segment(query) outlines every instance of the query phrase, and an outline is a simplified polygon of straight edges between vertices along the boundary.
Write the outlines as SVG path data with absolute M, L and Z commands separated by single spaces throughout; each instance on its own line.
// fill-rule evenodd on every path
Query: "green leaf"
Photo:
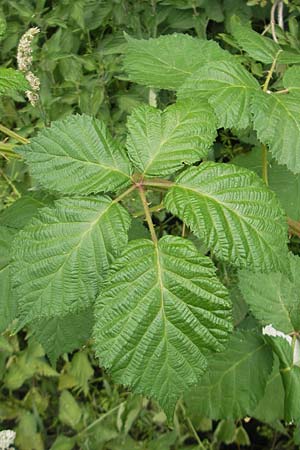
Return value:
M 197 237 L 204 240 L 205 245 L 213 251 L 217 257 L 239 267 L 249 267 L 263 271 L 270 271 L 285 267 L 284 255 L 287 255 L 286 240 L 287 228 L 283 212 L 275 196 L 252 171 L 232 165 L 210 162 L 206 162 L 197 167 L 191 167 L 178 176 L 174 186 L 170 188 L 165 200 L 166 208 L 186 223 Z
M 280 50 L 280 46 L 271 39 L 260 34 L 251 29 L 251 27 L 247 25 L 241 23 L 241 21 L 237 16 L 233 16 L 231 20 L 231 30 L 232 34 L 238 43 L 241 48 L 252 57 L 255 61 L 259 61 L 266 64 L 271 64 Z
M 299 200 L 300 184 L 300 174 L 294 174 L 288 170 L 285 166 L 280 165 L 270 156 L 270 152 L 268 152 L 268 178 L 269 188 L 275 192 L 280 201 L 283 208 L 289 217 L 297 221 L 300 219 L 300 204 Z M 248 152 L 240 155 L 233 159 L 232 162 L 237 165 L 242 166 L 254 171 L 261 176 L 262 174 L 262 148 L 255 148 Z
M 271 350 L 261 337 L 249 332 L 237 332 L 232 337 L 226 350 L 220 354 L 209 358 L 209 366 L 208 370 L 201 380 L 199 384 L 188 392 L 184 398 L 187 405 L 187 413 L 193 414 L 193 410 L 197 408 L 197 413 L 203 417 L 209 417 L 213 419 L 241 419 L 247 415 L 251 415 L 259 400 L 263 396 L 268 378 L 272 368 L 273 359 Z
M 178 103 L 169 107 L 163 112 L 155 108 L 145 105 L 135 109 L 128 121 L 129 134 L 127 140 L 127 148 L 129 156 L 136 168 L 141 172 L 149 176 L 167 175 L 183 167 L 183 164 L 191 164 L 207 156 L 207 154 L 216 136 L 216 120 L 213 112 L 210 106 L 205 102 L 196 102 L 189 101 Z
M 18 199 L 8 207 L 3 210 L 0 214 L 0 225 L 2 224 L 10 228 L 18 230 L 23 228 L 38 211 L 41 207 L 50 206 L 53 202 L 53 198 L 46 194 L 39 192 L 31 194 L 27 194 Z
M 231 328 L 231 307 L 226 290 L 215 276 L 215 269 L 209 258 L 202 256 L 190 242 L 179 237 L 165 236 L 159 242 L 157 247 L 149 240 L 131 241 L 113 267 L 111 274 L 106 280 L 96 304 L 96 315 L 94 333 L 96 353 L 104 367 L 110 368 L 115 381 L 131 386 L 134 391 L 156 398 L 171 420 L 177 399 L 187 387 L 198 382 L 207 367 L 206 356 L 209 351 L 221 351 Z
M 254 417 L 262 422 L 271 423 L 275 422 L 276 420 L 280 420 L 284 419 L 284 391 L 281 377 L 279 369 L 279 361 L 276 355 L 274 355 L 274 361 L 273 370 L 271 374 L 267 383 L 266 388 L 264 395 L 258 404 L 253 414 Z
M 253 94 L 259 89 L 259 85 L 256 79 L 240 64 L 234 61 L 223 61 L 217 62 L 213 60 L 189 77 L 179 90 L 178 95 L 178 99 L 193 98 L 198 96 L 208 98 L 209 103 L 213 108 L 217 117 L 219 127 L 241 129 L 246 128 L 250 125 L 251 121 L 250 102 Z
M 129 161 L 123 152 L 112 138 L 103 122 L 85 115 L 75 115 L 61 121 L 53 122 L 50 128 L 44 128 L 35 138 L 31 139 L 31 143 L 17 148 L 17 152 L 23 155 L 30 166 L 32 175 L 46 188 L 67 194 L 88 194 L 92 193 L 114 191 L 126 185 L 130 178 L 131 169 Z
M 276 94 L 269 94 L 262 92 L 257 92 L 252 100 L 252 110 L 253 114 L 254 128 L 260 141 L 267 144 L 274 158 L 281 164 L 285 165 L 294 173 L 300 173 L 300 154 L 299 150 L 300 136 L 300 111 L 299 106 L 300 96 L 294 93 L 284 95 Z
M 14 263 L 13 268 L 19 312 L 24 323 L 39 319 L 65 315 L 69 313 L 75 313 L 87 307 L 94 301 L 100 282 L 114 257 L 127 242 L 127 233 L 130 223 L 130 217 L 124 209 L 106 197 L 96 198 L 77 197 L 79 198 L 61 199 L 55 202 L 54 208 L 45 208 L 41 210 L 38 217 L 33 219 L 29 225 L 18 234 L 14 242 Z
M 15 231 L 8 228 L 0 225 L 0 285 L 1 289 L 0 302 L 0 333 L 6 330 L 6 329 L 16 316 L 16 312 L 17 308 L 16 303 L 11 287 L 10 273 L 10 269 L 11 249 L 13 240 L 15 235 Z
M 8 95 L 16 91 L 25 91 L 29 86 L 27 81 L 22 73 L 11 68 L 0 68 L 0 95 Z
M 216 61 L 229 60 L 233 58 L 229 53 L 221 49 L 216 42 L 203 40 L 182 34 L 175 34 L 158 37 L 160 38 L 145 40 L 139 40 L 128 37 L 128 46 L 125 58 L 124 65 L 126 71 L 129 75 L 131 81 L 151 87 L 174 90 L 178 89 L 185 81 L 185 79 L 202 67 L 203 65 L 212 60 Z
M 64 390 L 61 395 L 59 399 L 59 420 L 64 424 L 74 429 L 76 429 L 81 419 L 82 415 L 82 411 L 79 405 L 75 399 L 69 391 Z
M 35 338 L 43 347 L 53 366 L 56 364 L 58 357 L 64 353 L 69 353 L 76 349 L 80 348 L 89 338 L 91 334 L 93 323 L 93 313 L 91 308 L 89 308 L 75 313 L 70 313 L 62 317 L 56 317 L 39 320 L 38 319 L 31 323 L 30 324 L 30 330 Z
M 289 91 L 294 91 L 299 92 L 300 88 L 300 81 L 299 66 L 294 66 L 289 68 L 288 68 L 284 74 L 283 79 L 283 84 L 285 88 L 289 89 Z
M 266 274 L 254 273 L 243 271 L 239 273 L 239 285 L 244 298 L 248 304 L 253 314 L 260 323 L 264 326 L 270 324 L 277 329 L 287 334 L 289 334 L 295 331 L 300 331 L 300 306 L 299 302 L 300 280 L 300 257 L 289 254 L 290 266 L 290 272 L 289 276 L 278 272 Z
M 299 421 L 300 419 L 299 399 L 300 393 L 300 367 L 293 365 L 293 357 L 294 349 L 286 340 L 280 337 L 275 337 L 267 336 L 268 341 L 271 345 L 273 350 L 278 356 L 280 363 L 280 372 L 284 389 L 284 419 L 289 422 L 292 421 Z

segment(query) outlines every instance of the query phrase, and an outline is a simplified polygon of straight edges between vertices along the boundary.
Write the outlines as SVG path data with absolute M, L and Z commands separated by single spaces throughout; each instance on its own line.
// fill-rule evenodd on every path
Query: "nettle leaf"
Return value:
M 290 266 L 290 272 L 289 277 L 282 273 L 271 273 L 267 274 L 253 273 L 246 271 L 239 272 L 239 285 L 244 298 L 248 304 L 253 314 L 260 323 L 264 326 L 270 324 L 277 329 L 287 334 L 300 330 L 300 306 L 299 302 L 300 282 L 300 257 L 289 254 Z
M 54 366 L 59 356 L 64 353 L 71 352 L 84 344 L 89 338 L 91 336 L 93 323 L 93 312 L 92 308 L 88 308 L 75 313 L 70 313 L 62 317 L 56 317 L 39 320 L 36 320 L 30 324 L 30 330 L 37 341 L 42 345 L 52 364 Z
M 198 237 L 214 252 L 217 257 L 239 267 L 249 267 L 263 271 L 270 271 L 279 268 L 285 268 L 286 264 L 283 257 L 287 255 L 286 240 L 287 229 L 284 214 L 275 195 L 268 189 L 257 175 L 246 169 L 229 164 L 206 162 L 197 167 L 191 167 L 178 176 L 165 198 L 165 204 L 167 209 L 186 223 L 194 233 Z
M 193 414 L 193 410 L 197 408 L 197 414 L 203 417 L 208 417 L 212 419 L 241 419 L 247 415 L 251 415 L 259 401 L 263 396 L 268 378 L 272 370 L 273 358 L 270 349 L 263 339 L 255 334 L 250 332 L 236 332 L 232 337 L 225 351 L 217 355 L 209 357 L 209 367 L 206 373 L 201 379 L 199 384 L 188 392 L 184 397 L 187 405 L 187 413 Z
M 96 352 L 101 364 L 105 367 L 110 368 L 115 381 L 131 386 L 134 391 L 156 398 L 171 420 L 177 399 L 187 387 L 199 381 L 207 366 L 206 356 L 209 351 L 221 351 L 231 329 L 231 306 L 226 289 L 215 276 L 215 269 L 210 259 L 200 254 L 191 242 L 178 237 L 164 236 L 159 242 L 157 246 L 149 240 L 137 240 L 131 242 L 114 264 L 111 274 L 106 280 L 96 304 L 96 315 L 94 333 Z
M 300 96 L 294 93 L 284 95 L 261 92 L 256 92 L 252 100 L 252 108 L 254 128 L 260 141 L 267 144 L 273 156 L 280 164 L 284 164 L 294 173 L 300 173 L 300 154 L 299 150 L 300 142 L 300 110 L 299 108 Z
M 11 249 L 13 241 L 15 234 L 15 230 L 9 228 L 4 226 L 0 225 L 0 284 L 1 288 L 0 303 L 0 333 L 6 330 L 6 329 L 15 317 L 17 308 L 15 299 L 12 292 L 10 272 Z
M 248 127 L 251 122 L 250 101 L 254 93 L 259 89 L 259 85 L 256 79 L 240 64 L 234 61 L 223 61 L 217 62 L 213 60 L 200 69 L 187 79 L 178 92 L 178 99 L 194 98 L 198 96 L 208 98 L 209 103 L 213 108 L 217 117 L 219 127 L 243 129 Z
M 288 68 L 284 74 L 283 79 L 283 84 L 285 88 L 289 89 L 289 91 L 294 91 L 299 92 L 300 88 L 300 79 L 299 68 L 298 66 L 295 66 Z
M 238 43 L 241 48 L 247 53 L 255 60 L 267 64 L 271 64 L 277 55 L 280 50 L 280 46 L 271 39 L 260 34 L 251 29 L 249 25 L 242 24 L 240 19 L 234 15 L 231 20 L 231 30 L 232 34 Z
M 92 193 L 114 191 L 128 184 L 131 172 L 130 163 L 125 154 L 111 137 L 103 122 L 86 115 L 75 115 L 61 121 L 53 122 L 50 128 L 44 128 L 36 137 L 32 139 L 30 144 L 18 147 L 17 152 L 23 155 L 30 166 L 32 175 L 45 187 L 66 194 L 88 194 Z
M 206 101 L 200 102 L 187 101 L 178 103 L 169 107 L 163 112 L 155 108 L 145 105 L 134 110 L 128 121 L 128 126 L 129 134 L 127 140 L 127 148 L 129 156 L 136 168 L 141 172 L 149 176 L 167 175 L 183 167 L 184 163 L 189 164 L 193 163 L 207 156 L 209 150 L 216 136 L 216 119 L 212 109 Z
M 127 242 L 127 233 L 130 223 L 130 218 L 125 209 L 107 197 L 95 198 L 78 197 L 58 200 L 53 208 L 43 208 L 37 218 L 33 219 L 27 227 L 18 234 L 14 242 L 14 264 L 13 269 L 19 312 L 22 320 L 27 323 L 36 319 L 64 315 L 75 312 L 88 307 L 94 301 L 100 282 L 107 270 L 109 265 L 120 250 Z
M 28 82 L 27 81 L 22 73 L 11 68 L 0 68 L 0 95 L 7 95 L 12 93 L 16 91 L 24 91 L 29 88 Z
M 182 34 L 171 34 L 154 39 L 144 40 L 139 40 L 128 37 L 128 47 L 125 57 L 124 66 L 126 71 L 129 75 L 131 81 L 151 87 L 165 89 L 176 90 L 185 82 L 186 78 L 195 72 L 208 62 L 212 60 L 217 61 L 234 59 L 230 53 L 220 48 L 216 42 L 203 40 Z

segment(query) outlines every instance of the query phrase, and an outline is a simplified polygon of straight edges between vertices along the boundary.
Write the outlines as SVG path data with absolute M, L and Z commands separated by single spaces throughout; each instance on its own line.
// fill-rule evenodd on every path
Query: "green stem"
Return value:
M 275 69 L 277 61 L 279 54 L 283 51 L 280 49 L 277 53 L 274 59 L 271 67 L 269 71 L 268 72 L 267 77 L 263 86 L 263 92 L 267 92 L 269 85 L 271 79 Z
M 267 149 L 266 145 L 262 145 L 262 177 L 266 185 L 268 186 L 268 164 L 267 153 Z M 269 71 L 268 72 L 265 82 L 263 86 L 263 92 L 267 92 L 268 90 L 269 84 L 270 82 L 276 66 L 276 64 L 278 57 L 282 50 L 279 50 L 276 55 L 274 59 L 271 67 Z
M 28 144 L 30 141 L 22 136 L 14 132 L 1 124 L 0 125 L 0 131 L 4 134 L 13 138 L 19 142 L 23 144 Z
M 163 209 L 164 209 L 164 205 L 162 201 L 159 205 L 154 206 L 150 208 L 149 209 L 150 212 L 157 212 Z M 145 211 L 144 210 L 133 214 L 135 218 L 140 217 L 145 215 Z
M 99 418 L 93 422 L 84 429 L 77 434 L 77 436 L 79 436 L 85 433 L 96 425 L 100 423 L 107 417 L 114 412 L 120 408 L 125 402 L 122 402 L 122 403 L 115 407 L 110 410 L 104 414 Z
M 171 181 L 162 179 L 156 179 L 150 180 L 152 179 L 146 179 L 148 180 L 143 180 L 142 184 L 143 186 L 156 187 L 167 189 L 174 185 L 175 183 Z
M 129 195 L 132 191 L 136 189 L 138 187 L 135 185 L 133 185 L 113 200 L 114 203 L 118 203 L 119 202 L 124 198 Z
M 147 201 L 143 187 L 140 184 L 138 187 L 140 196 L 143 206 L 145 214 L 152 240 L 153 241 L 156 246 L 158 242 L 154 227 L 152 220 L 151 215 Z
M 20 192 L 18 190 L 14 184 L 7 176 L 3 171 L 3 170 L 0 169 L 0 173 L 1 175 L 11 188 L 17 197 L 20 198 L 21 196 Z
M 183 413 L 186 421 L 190 430 L 194 436 L 198 444 L 199 449 L 204 450 L 205 450 L 205 448 L 198 435 L 189 417 L 187 416 L 185 408 L 181 401 L 179 403 Z
M 9 157 L 17 159 L 21 159 L 21 156 L 14 152 L 13 149 L 15 146 L 12 144 L 0 143 L 0 154 L 1 154 L 5 157 Z
M 268 164 L 267 151 L 267 147 L 264 143 L 262 146 L 262 177 L 266 185 L 268 186 Z

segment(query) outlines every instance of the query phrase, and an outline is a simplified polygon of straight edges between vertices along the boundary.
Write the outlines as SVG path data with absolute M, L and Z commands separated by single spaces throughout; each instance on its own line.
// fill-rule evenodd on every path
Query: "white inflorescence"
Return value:
M 25 92 L 27 97 L 32 105 L 35 106 L 39 99 L 40 80 L 31 72 L 32 58 L 32 50 L 31 46 L 34 36 L 40 32 L 39 28 L 33 27 L 24 33 L 19 42 L 17 56 L 18 69 L 24 73 L 27 80 L 31 88 L 32 89 Z
M 0 450 L 6 450 L 10 448 L 10 447 L 14 442 L 16 435 L 16 433 L 12 430 L 4 430 L 0 432 Z

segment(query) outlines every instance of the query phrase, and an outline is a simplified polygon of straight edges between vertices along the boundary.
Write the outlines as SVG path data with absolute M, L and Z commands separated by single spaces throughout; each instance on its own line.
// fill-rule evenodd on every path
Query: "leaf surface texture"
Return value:
M 229 164 L 206 162 L 197 167 L 192 167 L 177 177 L 175 184 L 169 191 L 165 199 L 166 208 L 186 223 L 198 238 L 203 239 L 208 248 L 219 258 L 240 267 L 246 266 L 250 268 L 267 271 L 275 270 L 285 266 L 284 258 L 287 254 L 286 239 L 286 225 L 283 212 L 274 194 L 268 190 L 256 174 L 246 169 Z
M 116 382 L 131 386 L 134 391 L 156 398 L 171 419 L 178 396 L 188 387 L 198 381 L 207 367 L 206 356 L 208 352 L 222 350 L 231 327 L 231 307 L 226 290 L 216 277 L 212 262 L 198 252 L 192 243 L 177 237 L 166 236 L 162 238 L 156 246 L 149 240 L 132 241 L 117 260 L 96 302 L 96 314 L 94 334 L 96 351 L 101 364 L 110 369 Z

